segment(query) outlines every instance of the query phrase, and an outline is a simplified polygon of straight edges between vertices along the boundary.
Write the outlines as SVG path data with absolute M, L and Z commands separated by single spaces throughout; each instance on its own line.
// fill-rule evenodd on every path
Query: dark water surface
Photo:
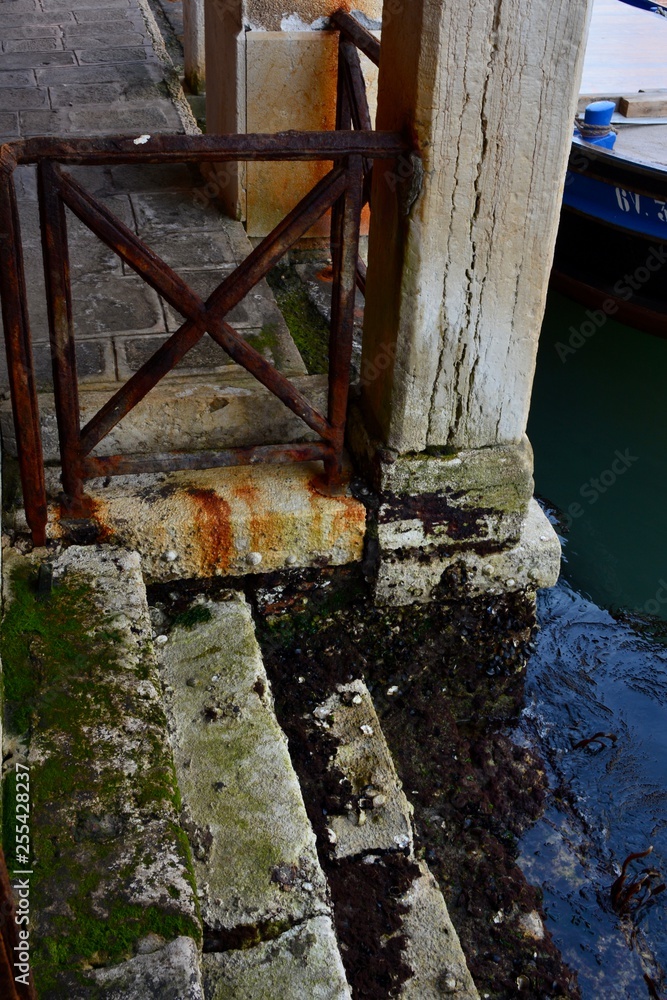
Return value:
M 522 866 L 533 883 L 542 885 L 549 929 L 577 975 L 584 1000 L 634 1000 L 667 995 L 667 892 L 655 894 L 637 909 L 635 895 L 626 914 L 620 916 L 611 906 L 610 889 L 627 854 L 654 846 L 652 856 L 631 863 L 625 887 L 645 869 L 661 873 L 649 882 L 655 890 L 667 877 L 667 625 L 667 343 L 609 320 L 591 336 L 586 309 L 556 294 L 549 301 L 542 336 L 528 433 L 535 451 L 537 492 L 558 507 L 565 545 L 561 582 L 539 596 L 540 633 L 527 675 L 526 704 L 516 739 L 539 747 L 548 765 L 551 793 L 545 816 L 522 840 Z M 574 745 L 600 732 L 614 736 L 578 749 Z M 651 994 L 645 976 L 654 980 L 658 991 Z

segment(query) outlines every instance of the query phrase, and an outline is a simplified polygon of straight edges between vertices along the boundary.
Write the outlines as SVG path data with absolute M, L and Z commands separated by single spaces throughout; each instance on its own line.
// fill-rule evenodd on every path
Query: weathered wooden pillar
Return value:
M 413 0 L 408 4 L 385 0 L 378 98 L 377 128 L 410 130 L 422 158 L 417 171 L 407 163 L 379 165 L 375 172 L 362 369 L 361 419 L 351 433 L 354 449 L 374 462 L 375 477 L 386 498 L 379 525 L 379 598 L 397 603 L 429 599 L 447 567 L 459 563 L 473 590 L 504 590 L 553 583 L 558 554 L 552 529 L 532 501 L 532 455 L 524 435 L 582 63 L 591 0 L 478 0 L 473 4 Z
M 199 94 L 204 90 L 205 80 L 205 17 L 204 0 L 183 0 L 183 18 L 184 34 L 183 38 L 184 52 L 184 76 L 187 87 L 194 94 Z

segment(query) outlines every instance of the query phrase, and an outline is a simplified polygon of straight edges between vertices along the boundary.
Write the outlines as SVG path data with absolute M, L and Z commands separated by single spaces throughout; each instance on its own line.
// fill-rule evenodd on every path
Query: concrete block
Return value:
M 81 65 L 109 62 L 122 62 L 138 60 L 142 60 L 146 58 L 147 54 L 143 45 L 119 46 L 112 45 L 108 48 L 99 48 L 81 51 L 77 51 L 77 59 Z
M 64 40 L 64 48 L 71 50 L 86 50 L 89 55 L 98 51 L 104 43 L 105 33 L 108 38 L 109 44 L 113 45 L 116 55 L 112 61 L 126 61 L 119 58 L 117 54 L 120 48 L 125 48 L 127 52 L 126 56 L 127 60 L 135 58 L 134 51 L 137 47 L 143 47 L 145 36 L 131 30 L 132 26 L 126 22 L 108 26 L 106 30 L 102 27 L 96 30 L 95 22 L 85 34 L 66 34 Z M 89 58 L 83 64 L 102 61 L 103 60 Z
M 119 109 L 78 109 L 51 111 L 31 111 L 21 112 L 21 127 L 25 135 L 61 134 L 80 135 L 131 134 L 135 132 L 139 135 L 147 132 L 176 131 L 180 122 L 175 107 L 166 101 L 159 107 L 150 107 L 138 108 L 132 106 Z M 67 74 L 66 78 L 70 80 L 79 74 Z M 67 56 L 72 53 L 60 53 Z
M 345 816 L 331 815 L 327 822 L 335 838 L 334 856 L 342 858 L 377 851 L 414 849 L 410 806 L 405 796 L 369 692 L 363 681 L 357 680 L 338 687 L 337 692 L 313 711 L 315 724 L 325 729 L 339 744 L 331 766 L 342 773 L 350 782 L 354 796 L 361 796 L 359 808 L 351 809 Z
M 499 547 L 497 551 L 463 547 L 437 550 L 439 547 L 381 551 L 374 598 L 378 604 L 399 606 L 414 603 L 425 603 L 436 598 L 436 591 L 447 569 L 458 566 L 463 570 L 466 591 L 473 596 L 483 594 L 496 595 L 526 589 L 531 591 L 555 585 L 559 575 L 561 550 L 555 531 L 536 501 L 531 499 L 523 521 L 518 541 Z
M 229 233 L 228 228 L 216 213 L 214 222 L 219 224 L 212 230 L 198 231 L 193 239 L 192 231 L 177 229 L 167 232 L 157 229 L 145 234 L 144 240 L 159 257 L 178 272 L 197 270 L 205 268 L 223 268 L 235 263 L 236 259 Z M 197 195 L 197 189 L 191 189 L 191 177 L 183 178 L 186 197 L 193 198 Z M 135 179 L 139 173 L 135 167 L 129 190 L 135 190 Z M 145 205 L 141 217 L 143 221 L 147 216 L 147 209 Z M 189 283 L 191 279 L 189 274 L 185 278 Z M 171 200 L 166 204 L 171 208 Z M 144 170 L 140 168 L 143 175 Z
M 108 168 L 108 175 L 116 190 L 120 192 L 164 192 L 170 189 L 183 191 L 193 186 L 193 181 L 201 185 L 201 178 L 191 165 L 181 164 L 143 164 L 139 166 L 133 165 L 119 166 Z M 148 71 L 153 67 L 146 66 L 138 68 L 144 72 L 135 80 L 129 79 L 129 84 L 145 82 L 151 79 Z M 118 67 L 110 67 L 112 76 L 118 72 Z
M 88 7 L 80 9 L 76 9 L 74 14 L 76 22 L 80 23 L 84 23 L 100 21 L 110 21 L 115 20 L 122 23 L 126 21 L 132 12 L 126 3 L 112 3 L 105 0 L 101 7 Z
M 117 476 L 108 481 L 90 481 L 85 490 L 91 501 L 92 520 L 104 537 L 140 551 L 147 580 L 154 581 L 263 573 L 291 567 L 332 566 L 362 561 L 365 535 L 365 508 L 348 494 L 331 496 L 325 484 L 319 462 L 252 466 L 131 477 Z M 49 506 L 48 536 L 58 539 L 68 528 L 60 519 L 65 515 L 57 502 Z M 176 554 L 176 559 L 166 559 L 167 552 Z
M 10 70 L 25 68 L 30 69 L 36 65 L 74 65 L 76 61 L 74 54 L 60 50 L 37 53 L 31 52 L 18 52 L 4 53 L 2 59 L 3 69 Z
M 18 11 L 14 11 L 14 5 L 12 2 L 12 10 L 5 13 L 4 9 L 2 14 L 3 27 L 22 27 L 36 25 L 52 25 L 74 20 L 72 12 L 64 11 L 56 16 L 49 12 L 28 12 L 23 14 Z M 30 11 L 36 11 L 37 8 L 35 4 Z
M 24 27 L 13 26 L 5 27 L 4 22 L 4 8 L 3 11 L 3 34 L 6 39 L 26 39 L 48 37 L 57 37 L 60 33 L 60 27 L 55 25 L 28 25 Z
M 127 84 L 136 84 L 144 81 L 161 82 L 162 76 L 159 65 L 145 61 L 120 64 L 111 63 L 71 67 L 60 67 L 56 66 L 36 67 L 35 71 L 40 85 L 76 84 L 93 84 L 105 82 L 121 81 Z M 78 11 L 79 15 L 86 11 Z
M 404 917 L 401 932 L 405 936 L 404 961 L 413 969 L 413 976 L 402 985 L 399 995 L 403 1000 L 442 1000 L 443 995 L 454 1000 L 479 1000 L 479 995 L 469 971 L 456 931 L 449 916 L 443 896 L 434 878 L 423 862 L 417 862 L 423 874 L 413 884 L 400 901 L 409 906 L 409 910 Z
M 350 1000 L 351 995 L 347 983 L 331 921 L 328 917 L 316 917 L 288 931 L 273 941 L 264 942 L 249 950 L 237 950 L 203 956 L 204 987 L 206 1000 L 276 1000 L 281 997 L 287 1000 Z
M 39 9 L 35 0 L 16 0 L 12 4 L 12 13 L 23 14 L 29 14 Z
M 81 84 L 64 84 L 50 88 L 51 105 L 55 109 L 70 107 L 76 105 L 95 103 L 110 104 L 120 99 L 123 91 L 120 82 L 106 82 L 85 85 Z
M 87 383 L 112 382 L 115 378 L 115 364 L 112 345 L 109 341 L 99 340 L 87 340 L 76 343 L 76 358 L 79 381 L 84 389 Z M 33 344 L 33 353 L 35 378 L 38 391 L 47 393 L 53 389 L 53 381 L 51 351 L 49 343 L 40 342 Z M 16 449 L 13 425 L 10 414 L 10 408 L 7 400 L 0 402 L 0 411 L 6 415 L 0 417 L 0 422 L 4 428 L 3 441 L 11 453 Z M 6 359 L 4 352 L 0 352 L 0 388 L 7 388 L 9 384 L 8 380 Z M 44 418 L 44 426 L 48 428 L 48 408 Z M 50 437 L 54 442 L 53 449 L 57 448 L 52 431 Z
M 171 740 L 183 804 L 182 823 L 189 837 L 193 854 L 203 920 L 209 937 L 223 931 L 222 947 L 238 947 L 317 915 L 328 915 L 325 879 L 317 858 L 314 835 L 305 811 L 298 780 L 291 764 L 286 739 L 275 718 L 271 691 L 255 636 L 250 610 L 242 595 L 236 593 L 227 602 L 200 604 L 211 618 L 191 628 L 174 627 L 161 651 L 161 673 L 172 723 Z
M 192 938 L 179 937 L 165 945 L 138 955 L 117 966 L 96 970 L 85 977 L 91 985 L 82 988 L 72 984 L 68 996 L 69 1000 L 89 1000 L 94 995 L 97 1000 L 154 1000 L 158 997 L 162 1000 L 203 1000 L 199 950 Z M 147 938 L 139 947 L 149 949 L 154 943 Z M 159 942 L 157 935 L 151 935 Z
M 248 329 L 241 327 L 239 331 L 244 339 L 284 374 L 289 377 L 305 375 L 305 365 L 281 318 L 275 324 L 268 322 L 259 329 Z M 228 354 L 206 334 L 185 356 L 173 371 L 175 375 L 193 374 L 210 375 L 214 371 L 225 372 L 229 369 L 241 372 L 241 368 L 236 366 Z M 116 339 L 119 377 L 124 379 L 140 368 L 168 338 L 164 335 L 144 337 L 127 336 Z M 184 320 L 171 315 L 169 332 L 175 332 Z M 259 384 L 255 383 L 257 390 L 261 393 L 265 392 Z M 262 439 L 256 436 L 251 439 L 256 443 Z
M 227 227 L 226 221 L 217 208 L 211 203 L 202 203 L 201 198 L 195 198 L 195 190 L 133 194 L 131 198 L 136 219 L 138 232 L 150 241 L 152 233 L 163 235 L 168 232 L 177 233 L 190 229 L 197 232 L 211 230 L 223 233 Z
M 137 276 L 109 275 L 100 276 L 91 274 L 72 282 L 72 293 L 75 337 L 92 337 L 124 331 L 152 330 L 159 331 L 165 329 L 164 316 L 157 293 Z
M 0 137 L 3 141 L 10 141 L 15 138 L 18 138 L 19 132 L 18 119 L 18 115 L 14 113 L 2 112 L 0 115 Z
M 276 331 L 289 335 L 284 319 L 266 282 L 262 281 L 253 287 L 241 302 L 225 317 L 231 325 L 240 329 L 259 329 L 270 324 Z M 190 270 L 183 275 L 188 284 L 199 297 L 205 301 L 217 288 L 224 279 L 233 271 L 233 267 L 225 266 L 218 269 L 202 269 Z M 167 316 L 170 329 L 175 329 L 182 321 L 178 312 L 170 306 L 167 306 Z

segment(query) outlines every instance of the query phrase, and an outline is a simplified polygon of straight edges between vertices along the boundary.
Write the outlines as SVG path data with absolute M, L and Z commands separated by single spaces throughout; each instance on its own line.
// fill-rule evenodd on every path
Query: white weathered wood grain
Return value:
M 476 447 L 519 441 L 525 429 L 539 333 L 558 221 L 567 156 L 580 78 L 590 0 L 478 0 L 473 4 L 443 4 L 437 0 L 413 0 L 384 19 L 379 87 L 378 128 L 411 128 L 422 153 L 425 173 L 422 192 L 407 218 L 402 216 L 392 165 L 379 165 L 374 185 L 364 357 L 366 411 L 374 417 L 387 444 L 402 453 L 436 445 Z

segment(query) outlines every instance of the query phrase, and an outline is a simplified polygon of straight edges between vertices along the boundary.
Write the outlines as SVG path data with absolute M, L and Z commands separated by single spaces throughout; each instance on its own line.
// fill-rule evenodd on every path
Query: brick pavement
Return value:
M 194 122 L 174 83 L 174 71 L 145 0 L 0 0 L 0 137 L 4 142 L 20 136 L 171 132 L 193 131 Z M 179 166 L 71 168 L 77 179 L 180 273 L 199 294 L 206 295 L 251 249 L 242 224 L 224 217 L 206 194 L 206 184 L 195 167 Z M 181 322 L 180 317 L 68 212 L 73 302 L 79 383 L 94 392 L 115 390 Z M 45 295 L 41 258 L 36 185 L 33 168 L 23 166 L 16 171 L 29 295 L 29 308 L 38 388 L 47 393 L 52 384 Z M 304 375 L 305 368 L 267 284 L 263 281 L 229 317 L 264 354 L 291 375 Z M 248 384 L 243 372 L 207 337 L 181 363 L 169 379 L 215 380 L 216 386 Z M 2 351 L 0 386 L 6 397 L 7 371 Z M 41 402 L 48 423 L 50 402 L 46 396 Z M 3 419 L 5 444 L 8 438 L 6 414 Z
M 164 66 L 155 50 L 142 10 L 137 0 L 83 0 L 79 5 L 73 0 L 3 0 L 0 4 L 0 36 L 2 43 L 0 62 L 0 140 L 35 135 L 93 134 L 141 129 L 183 131 L 183 123 L 167 91 Z

